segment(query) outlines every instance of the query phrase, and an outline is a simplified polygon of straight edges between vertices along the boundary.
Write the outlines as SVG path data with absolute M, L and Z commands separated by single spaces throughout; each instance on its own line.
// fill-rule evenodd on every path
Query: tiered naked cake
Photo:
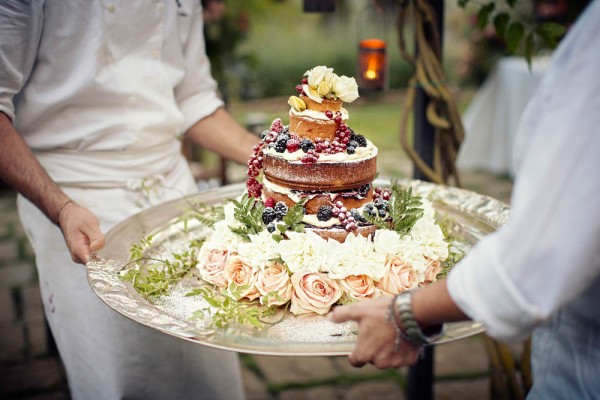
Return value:
M 270 129 L 263 132 L 260 144 L 255 147 L 255 151 L 248 163 L 247 189 L 250 196 L 262 199 L 265 205 L 263 219 L 268 229 L 274 231 L 277 219 L 281 219 L 292 205 L 304 201 L 305 214 L 302 221 L 306 226 L 324 238 L 332 238 L 342 243 L 350 231 L 366 236 L 374 233 L 375 227 L 367 222 L 363 215 L 364 206 L 369 203 L 371 213 L 379 212 L 374 206 L 389 199 L 389 191 L 373 190 L 372 184 L 377 172 L 377 147 L 363 136 L 353 131 L 348 125 L 349 114 L 342 104 L 352 102 L 359 96 L 355 79 L 336 75 L 330 67 L 318 66 L 306 72 L 301 84 L 295 86 L 299 96 L 290 96 L 289 126 L 284 126 L 280 119 L 273 121 Z M 262 184 L 257 180 L 261 167 L 263 171 Z

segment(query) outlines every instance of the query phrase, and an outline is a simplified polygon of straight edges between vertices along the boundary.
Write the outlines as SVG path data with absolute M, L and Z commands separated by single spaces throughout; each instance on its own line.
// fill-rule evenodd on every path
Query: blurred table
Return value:
M 512 157 L 512 147 L 521 116 L 539 83 L 548 64 L 549 57 L 537 58 L 532 61 L 531 70 L 523 57 L 506 57 L 499 60 L 475 95 L 463 118 L 466 136 L 460 150 L 457 162 L 458 167 L 462 169 L 477 170 L 498 174 L 506 174 L 514 178 L 514 167 Z

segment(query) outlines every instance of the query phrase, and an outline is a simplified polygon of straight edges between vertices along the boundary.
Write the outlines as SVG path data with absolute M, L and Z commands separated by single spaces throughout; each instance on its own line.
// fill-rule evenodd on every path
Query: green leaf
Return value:
M 506 13 L 499 13 L 494 17 L 493 22 L 497 35 L 501 37 L 502 38 L 504 38 L 506 34 L 506 28 L 510 19 L 509 15 Z
M 488 22 L 489 16 L 493 11 L 495 7 L 495 3 L 490 3 L 480 8 L 479 13 L 478 11 L 477 17 L 478 25 L 480 29 L 484 29 Z
M 553 22 L 546 22 L 536 27 L 535 32 L 541 37 L 544 42 L 549 48 L 553 49 L 557 46 L 559 39 L 566 33 L 566 29 L 563 25 Z
M 507 47 L 510 53 L 516 53 L 516 51 L 524 34 L 524 27 L 522 23 L 518 22 L 512 22 L 508 28 L 506 38 L 507 43 Z

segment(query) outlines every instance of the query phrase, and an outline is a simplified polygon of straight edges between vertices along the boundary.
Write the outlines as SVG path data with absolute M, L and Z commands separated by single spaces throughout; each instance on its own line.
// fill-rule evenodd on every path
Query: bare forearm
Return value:
M 447 322 L 465 321 L 469 319 L 458 307 L 451 298 L 447 288 L 446 280 L 442 280 L 428 286 L 415 292 L 412 298 L 413 312 L 417 320 L 423 329 L 434 325 L 438 325 Z
M 0 176 L 5 182 L 27 198 L 45 213 L 52 222 L 58 223 L 58 214 L 62 206 L 69 198 L 51 178 L 37 160 L 27 145 L 15 129 L 9 118 L 4 114 L 0 112 Z
M 259 139 L 239 125 L 231 116 L 228 112 L 220 108 L 214 113 L 198 122 L 187 131 L 186 135 L 204 148 L 214 151 L 228 159 L 235 161 L 241 164 L 245 164 L 252 153 L 253 146 L 258 143 Z

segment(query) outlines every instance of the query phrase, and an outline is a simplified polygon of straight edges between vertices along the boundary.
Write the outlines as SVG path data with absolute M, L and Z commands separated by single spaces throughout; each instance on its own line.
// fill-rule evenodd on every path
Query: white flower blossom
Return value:
M 307 229 L 304 233 L 292 232 L 287 232 L 288 240 L 283 240 L 278 243 L 277 248 L 278 252 L 292 274 L 303 269 L 313 272 L 319 272 L 321 268 L 326 262 L 328 250 L 327 241 L 322 238 L 317 234 Z
M 380 279 L 385 274 L 385 256 L 374 251 L 373 243 L 370 238 L 359 235 L 349 234 L 345 239 L 344 243 L 340 243 L 337 251 L 331 253 L 327 263 L 329 270 L 329 276 L 334 279 L 342 279 L 350 275 L 366 275 L 376 280 Z
M 424 213 L 422 217 L 415 223 L 410 232 L 412 239 L 420 245 L 423 256 L 436 260 L 444 261 L 448 256 L 448 246 L 441 228 L 435 223 L 435 212 L 431 203 L 431 202 L 426 199 L 422 199 Z
M 207 249 L 222 250 L 228 250 L 231 252 L 236 252 L 238 248 L 239 244 L 243 243 L 243 239 L 238 235 L 232 232 L 230 229 L 231 224 L 225 219 L 217 222 L 213 227 L 213 233 L 204 245 Z
M 312 69 L 305 72 L 304 76 L 307 76 L 308 85 L 313 89 L 317 89 L 319 85 L 323 82 L 325 82 L 331 85 L 333 78 L 334 74 L 333 72 L 333 68 L 329 68 L 325 66 L 317 66 Z
M 256 269 L 264 269 L 269 262 L 269 261 L 279 257 L 280 255 L 277 249 L 277 242 L 272 238 L 272 234 L 265 229 L 258 234 L 254 235 L 249 235 L 250 242 L 244 242 L 238 245 L 237 253 L 244 261 Z
M 342 77 L 336 75 L 333 81 L 333 92 L 338 98 L 347 103 L 351 103 L 359 97 L 357 81 L 353 78 L 345 76 L 340 76 Z

